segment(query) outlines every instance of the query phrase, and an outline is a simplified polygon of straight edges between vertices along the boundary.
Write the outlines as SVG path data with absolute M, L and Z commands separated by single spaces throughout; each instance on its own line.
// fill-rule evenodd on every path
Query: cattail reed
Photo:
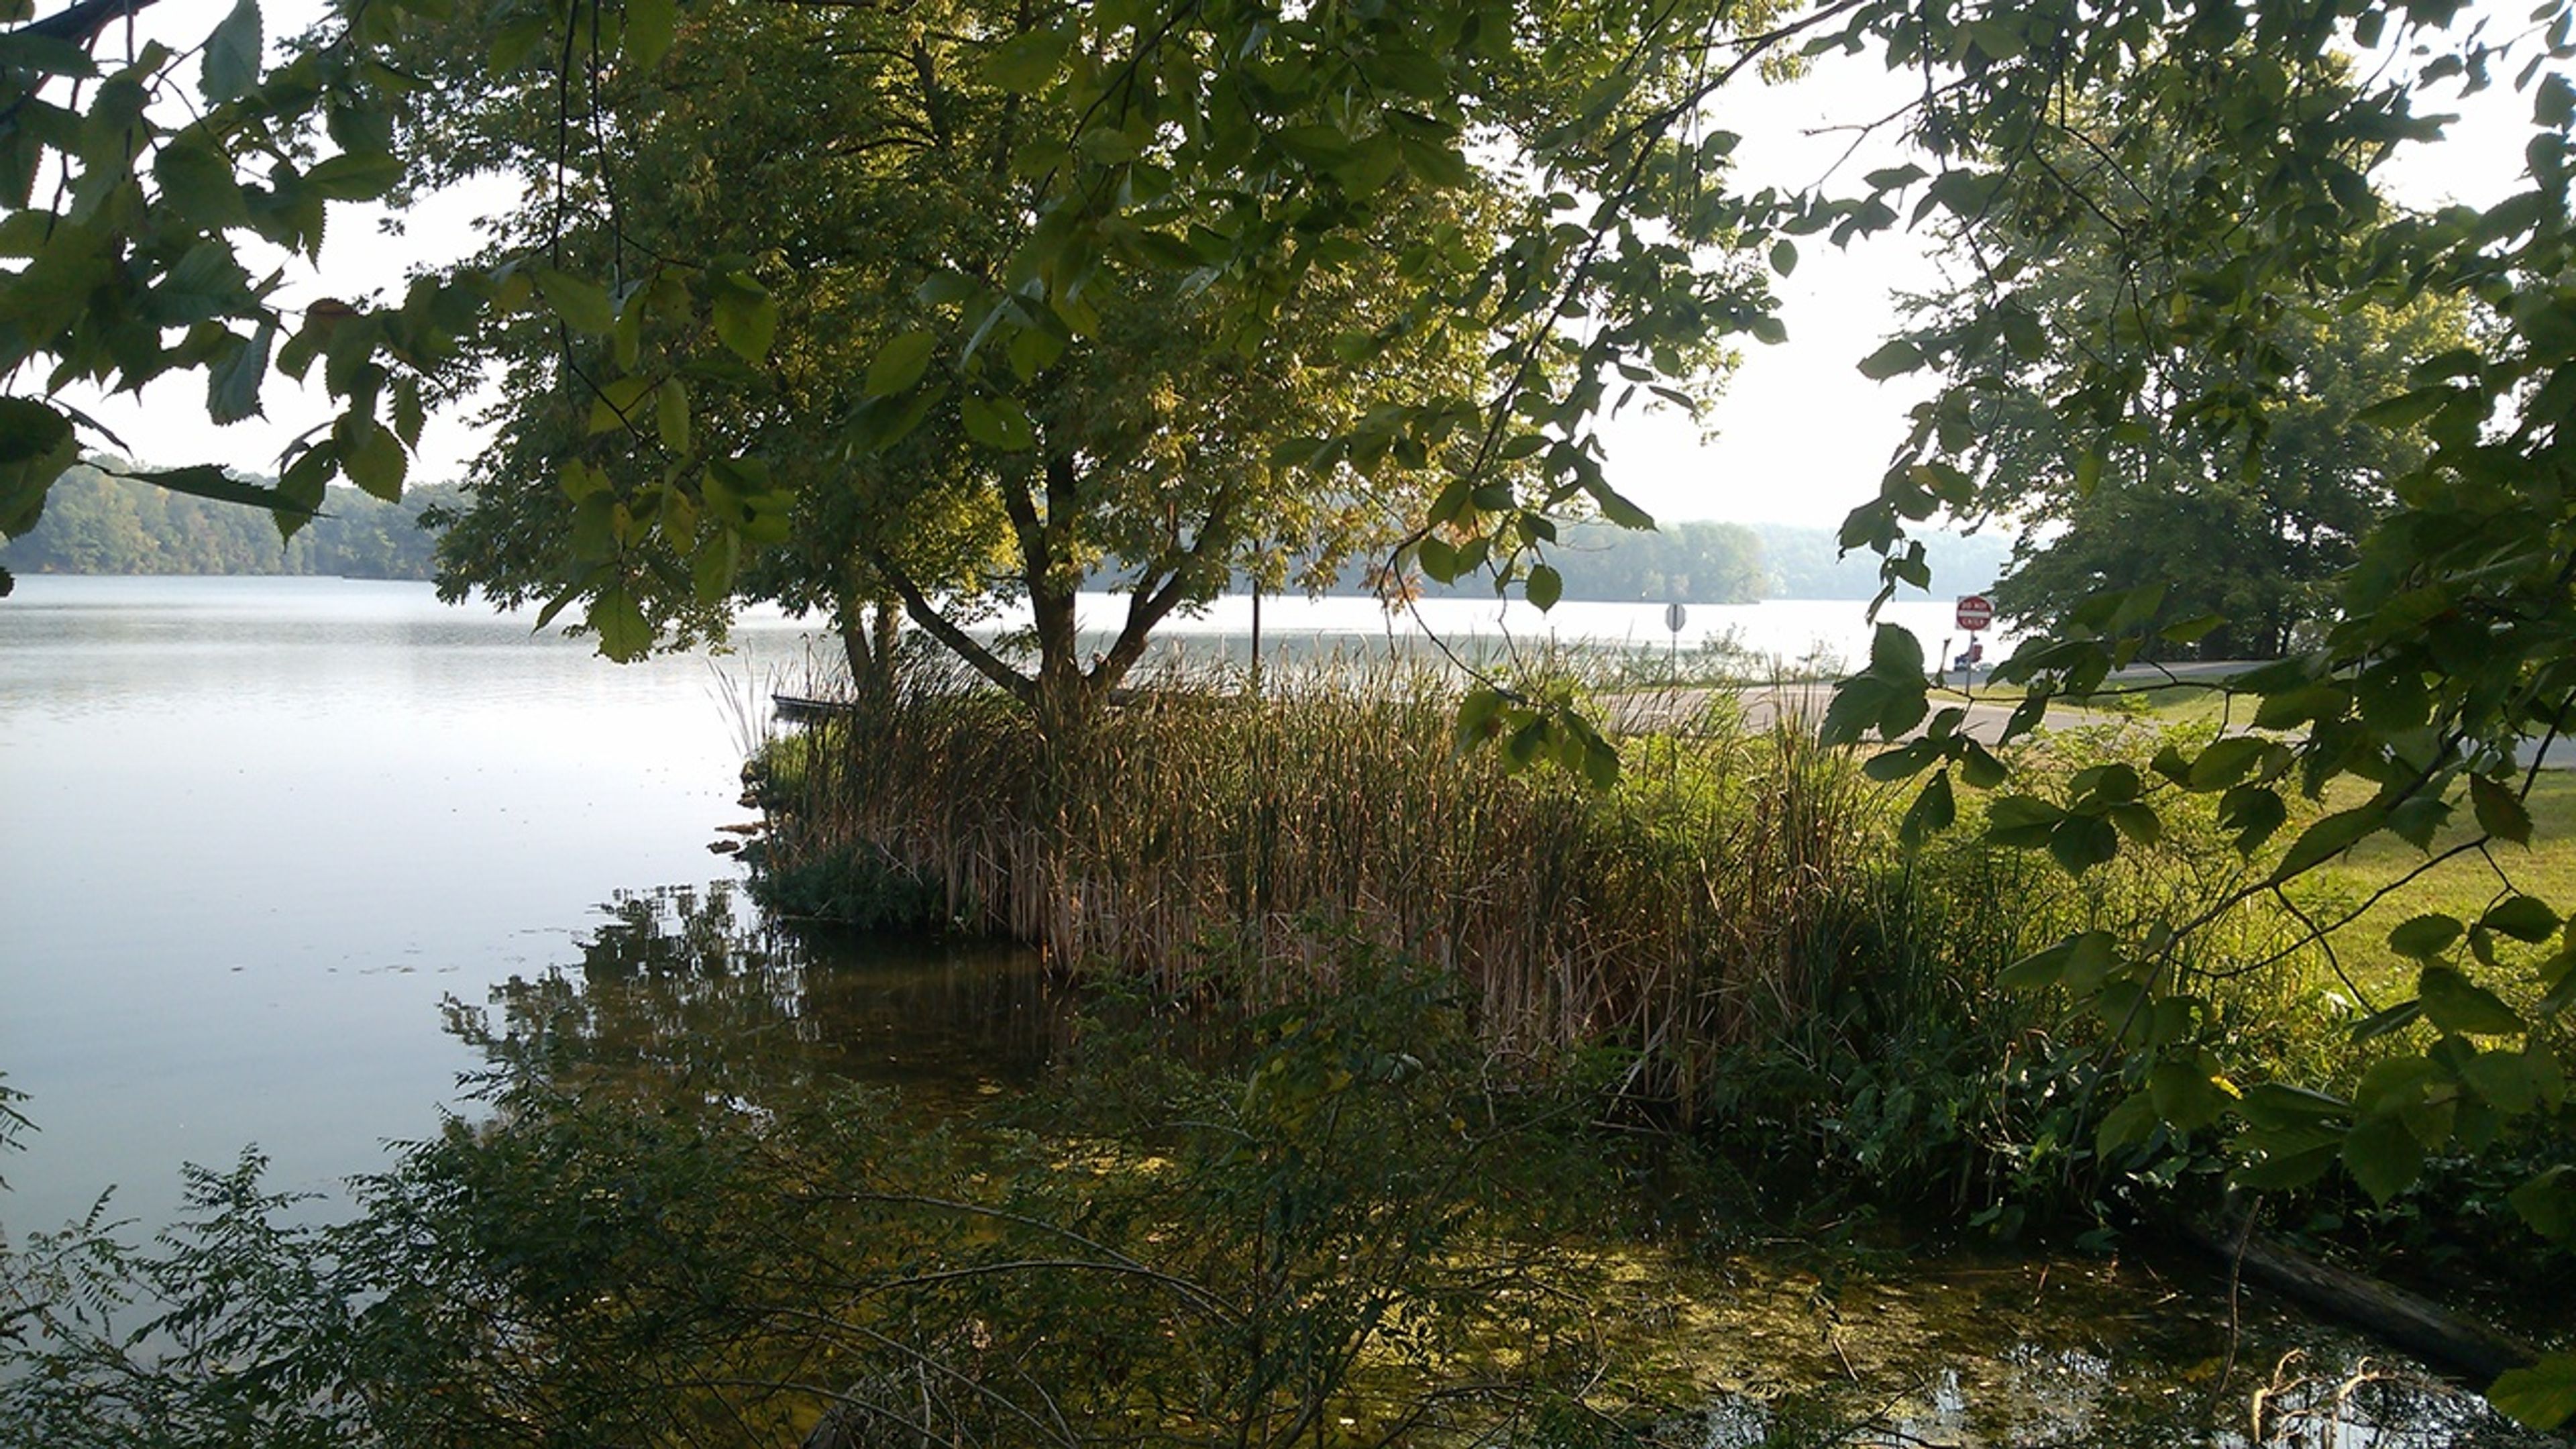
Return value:
M 1353 938 L 1454 971 L 1497 1051 L 1541 1064 L 1574 1045 L 1609 1042 L 1637 1050 L 1641 1086 L 1687 1103 L 1711 1055 L 1789 1025 L 1875 933 L 1883 832 L 1879 794 L 1794 722 L 1754 731 L 1715 713 L 1694 728 L 1631 743 L 1621 784 L 1601 793 L 1549 767 L 1513 774 L 1494 753 L 1453 746 L 1454 689 L 1430 672 L 1323 665 L 1272 676 L 1260 700 L 1176 687 L 1110 712 L 1079 743 L 1047 745 L 1013 702 L 940 672 L 918 669 L 898 693 L 863 701 L 773 755 L 771 876 L 833 865 L 926 900 L 951 927 L 1038 943 L 1063 971 L 1117 971 L 1166 993 L 1266 1005 L 1330 987 Z

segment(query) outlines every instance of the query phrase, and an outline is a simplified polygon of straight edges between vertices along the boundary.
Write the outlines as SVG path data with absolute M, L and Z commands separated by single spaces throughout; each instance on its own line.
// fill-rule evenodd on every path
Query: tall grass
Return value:
M 1177 994 L 1234 996 L 1256 1007 L 1331 988 L 1352 939 L 1448 970 L 1474 995 L 1489 1042 L 1503 1054 L 1535 1059 L 1604 1041 L 1635 1048 L 1653 1089 L 1690 1101 L 1713 1053 L 1771 1034 L 1832 992 L 1840 976 L 1881 965 L 1885 833 L 1878 790 L 1799 728 L 1739 729 L 1723 718 L 1635 749 L 1621 785 L 1605 794 L 1550 770 L 1511 774 L 1491 752 L 1454 749 L 1452 690 L 1435 674 L 1329 663 L 1273 676 L 1259 701 L 1175 688 L 1108 715 L 1086 739 L 1049 748 L 1010 702 L 932 670 L 773 753 L 770 880 L 853 880 L 842 901 L 927 899 L 955 927 L 1038 943 L 1069 971 L 1111 970 Z

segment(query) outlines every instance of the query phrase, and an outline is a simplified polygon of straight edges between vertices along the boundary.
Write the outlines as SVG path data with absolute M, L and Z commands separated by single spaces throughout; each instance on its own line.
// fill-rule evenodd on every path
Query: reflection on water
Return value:
M 483 1053 L 496 1072 L 509 1064 L 536 1065 L 558 1082 L 596 1075 L 753 1096 L 825 1077 L 896 1088 L 929 1110 L 956 1110 L 1034 1085 L 1070 1030 L 1069 998 L 1048 984 L 1034 951 L 1002 944 L 893 938 L 785 929 L 770 924 L 732 881 L 623 894 L 599 909 L 606 919 L 576 939 L 574 960 L 534 977 L 514 977 L 490 989 L 491 1013 L 451 1003 L 451 1027 Z
M 2313 1323 L 2250 1295 L 2231 1330 L 2220 1285 L 2189 1267 L 2179 1279 L 2135 1265 L 2081 1260 L 2007 1259 L 1952 1252 L 1886 1269 L 1819 1294 L 1815 1281 L 1739 1263 L 1734 1300 L 1716 1312 L 1735 1326 L 1701 1361 L 1712 1387 L 1706 1406 L 1675 1425 L 1678 1439 L 1706 1449 L 1829 1443 L 1872 1449 L 1924 1446 L 2118 1446 L 2122 1448 L 2435 1449 L 2439 1446 L 2541 1446 L 2565 1441 L 2516 1429 L 2460 1388 L 2351 1334 Z
M 1651 1426 L 1642 1443 L 1712 1449 L 1770 1446 L 2223 1446 L 2227 1449 L 2420 1449 L 2558 1443 L 2504 1425 L 2474 1397 L 2359 1337 L 2302 1318 L 2248 1289 L 2232 1324 L 2223 1281 L 2197 1266 L 1953 1250 L 1904 1256 L 1755 1251 L 1711 1261 L 1624 1242 L 1607 1249 L 1640 1265 L 1598 1304 L 1643 1379 L 1679 1386 L 1662 1397 L 1701 1406 Z M 451 1025 L 482 1053 L 496 1078 L 534 1071 L 561 1086 L 591 1082 L 775 1106 L 789 1093 L 846 1080 L 894 1087 L 926 1117 L 959 1124 L 1048 1085 L 1050 1065 L 1069 1059 L 1074 1005 L 1026 951 L 988 946 L 809 935 L 768 924 L 732 883 L 618 896 L 553 971 L 496 986 L 489 1011 L 455 1005 Z

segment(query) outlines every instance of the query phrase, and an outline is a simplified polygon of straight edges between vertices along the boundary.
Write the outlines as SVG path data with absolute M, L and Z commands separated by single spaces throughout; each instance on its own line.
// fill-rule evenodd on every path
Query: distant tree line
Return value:
M 430 507 L 459 507 L 462 492 L 452 485 L 414 486 L 396 506 L 347 488 L 334 488 L 321 516 L 285 545 L 267 515 L 125 480 L 84 464 L 69 471 L 49 495 L 44 518 L 33 532 L 0 546 L 0 565 L 18 573 L 319 575 L 424 580 L 433 577 L 437 534 L 418 521 Z M 1878 586 L 1874 554 L 1839 560 L 1834 529 L 1685 521 L 1642 532 L 1599 523 L 1569 525 L 1550 555 L 1572 600 L 1716 605 L 1752 603 L 1764 598 L 1868 598 Z M 1927 542 L 1937 590 L 1945 594 L 1988 588 L 2007 559 L 2009 545 L 2000 538 L 1935 536 Z M 1364 573 L 1354 564 L 1330 592 L 1362 593 Z M 1481 581 L 1467 581 L 1441 594 L 1480 590 Z
M 1865 551 L 1840 557 L 1836 528 L 1763 523 L 1673 522 L 1643 532 L 1602 523 L 1580 523 L 1565 527 L 1547 557 L 1564 578 L 1563 598 L 1588 601 L 1718 605 L 1754 603 L 1764 599 L 1868 599 L 1880 587 L 1876 555 Z M 1996 535 L 1961 536 L 1928 532 L 1924 540 L 1938 597 L 1990 589 L 2010 559 L 2011 541 Z M 1343 569 L 1327 593 L 1347 595 L 1369 592 L 1364 567 L 1355 563 Z M 1429 595 L 1456 596 L 1489 592 L 1489 582 L 1479 575 L 1447 587 L 1415 583 Z M 1910 589 L 1900 596 L 1923 597 Z
M 1769 591 L 1766 597 L 1809 599 L 1864 599 L 1874 595 L 1880 584 L 1877 555 L 1864 549 L 1840 558 L 1835 528 L 1758 524 Z M 1926 530 L 1921 537 L 1932 574 L 1933 596 L 1942 598 L 1991 590 L 2011 559 L 2012 540 L 1994 532 L 1963 536 Z M 1912 589 L 1904 589 L 1898 597 L 1922 597 Z
M 377 579 L 430 579 L 438 536 L 420 525 L 421 512 L 442 502 L 452 507 L 461 502 L 461 491 L 448 485 L 410 487 L 400 504 L 388 504 L 351 488 L 333 487 L 318 517 L 286 543 L 267 512 L 204 500 L 115 476 L 85 464 L 73 467 L 52 487 L 37 528 L 0 546 L 0 566 L 21 574 L 325 575 Z

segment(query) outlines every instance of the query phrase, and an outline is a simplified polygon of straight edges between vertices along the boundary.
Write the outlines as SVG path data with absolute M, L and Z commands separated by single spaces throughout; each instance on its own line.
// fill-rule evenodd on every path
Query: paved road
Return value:
M 1752 686 L 1729 690 L 1695 687 L 1611 695 L 1603 700 L 1606 727 L 1614 734 L 1685 732 L 1700 721 L 1719 694 L 1732 694 L 1745 726 L 1766 731 L 1785 716 L 1812 729 L 1821 723 L 1834 692 L 1831 682 Z M 2057 705 L 2050 708 L 2045 725 L 2054 729 L 2101 725 L 2126 725 L 2147 733 L 2157 728 L 2153 718 Z M 1999 739 L 2014 709 L 2007 703 L 1968 702 L 1964 732 L 1990 745 Z M 2524 766 L 2537 762 L 2550 769 L 2576 769 L 2576 740 L 2558 740 L 2543 754 L 2537 740 L 2523 744 L 2519 759 Z M 2238 661 L 2168 665 L 2171 674 L 2190 681 L 2222 678 L 2252 666 Z M 2163 678 L 2165 671 L 2130 670 L 2114 679 L 2150 683 Z M 1934 692 L 1933 710 L 1963 703 L 1956 693 Z
M 1812 729 L 1821 723 L 1834 691 L 1830 683 L 1749 686 L 1730 691 L 1704 687 L 1613 695 L 1603 700 L 1606 727 L 1615 735 L 1685 731 L 1699 722 L 1720 695 L 1731 694 L 1747 728 L 1766 731 L 1785 717 Z M 1999 739 L 2014 709 L 2008 704 L 1968 702 L 1965 733 L 1990 744 Z M 2051 709 L 2047 722 L 2054 728 L 2135 720 L 2132 716 L 2059 707 Z M 1935 694 L 1933 710 L 1963 703 L 1956 695 Z

